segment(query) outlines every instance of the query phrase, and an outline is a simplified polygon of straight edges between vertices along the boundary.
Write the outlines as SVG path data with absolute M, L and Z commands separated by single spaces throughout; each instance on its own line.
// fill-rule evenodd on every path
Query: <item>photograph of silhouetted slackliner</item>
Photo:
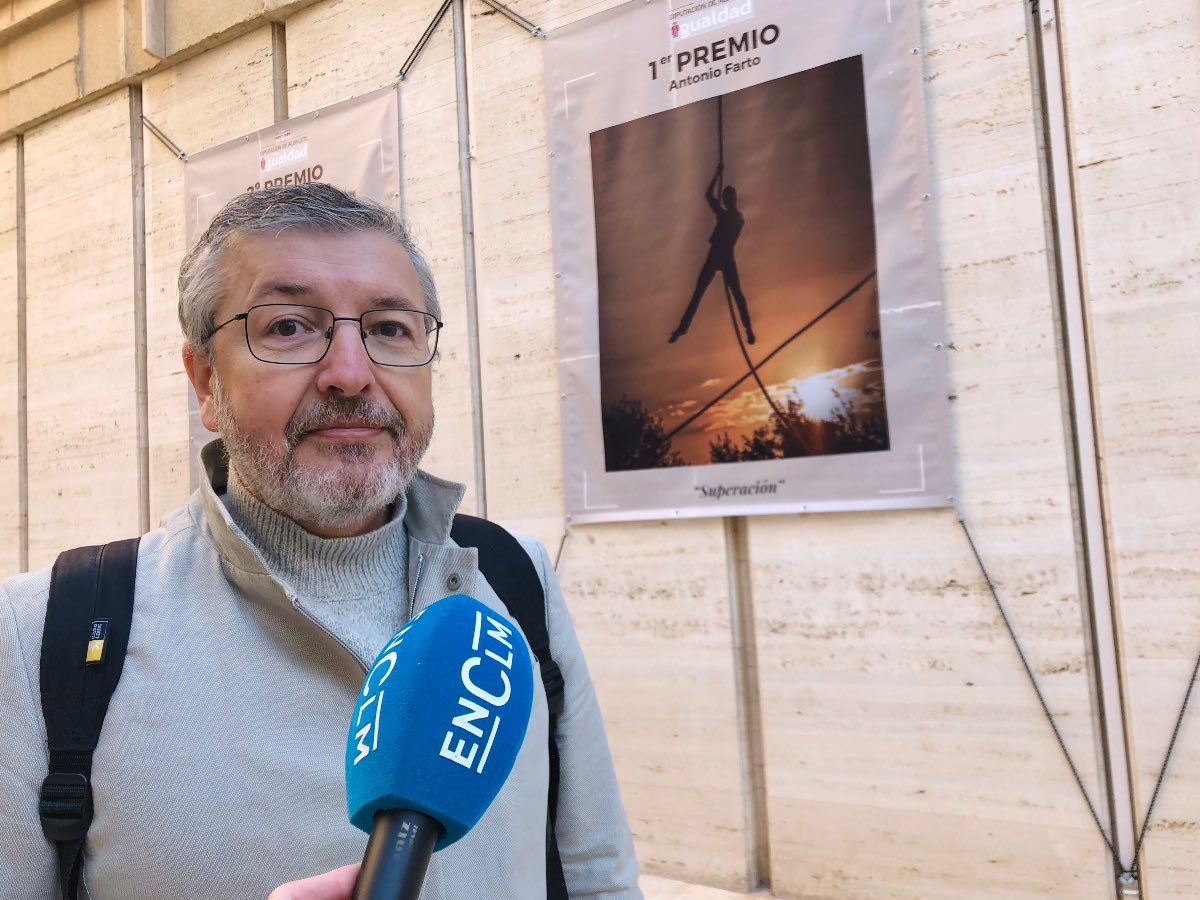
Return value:
M 882 451 L 889 449 L 885 372 L 881 347 L 874 215 L 862 59 L 856 56 L 592 132 L 590 142 L 597 258 L 600 391 L 605 469 L 619 471 Z

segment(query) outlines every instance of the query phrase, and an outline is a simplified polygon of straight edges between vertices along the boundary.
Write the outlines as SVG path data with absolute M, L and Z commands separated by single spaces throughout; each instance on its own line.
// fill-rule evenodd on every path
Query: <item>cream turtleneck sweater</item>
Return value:
M 407 499 L 401 493 L 386 524 L 359 537 L 325 538 L 314 535 L 254 497 L 230 465 L 227 492 L 221 496 L 236 529 L 259 556 L 266 570 L 283 585 L 302 609 L 346 638 L 347 647 L 367 665 L 391 636 L 409 617 L 409 605 L 405 596 L 407 545 L 404 517 Z

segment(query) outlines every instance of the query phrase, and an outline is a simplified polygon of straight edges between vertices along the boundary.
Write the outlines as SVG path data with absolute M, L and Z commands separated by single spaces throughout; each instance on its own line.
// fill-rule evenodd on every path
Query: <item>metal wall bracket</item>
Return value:
M 187 162 L 188 158 L 187 154 L 165 135 L 156 125 L 143 115 L 140 115 L 141 122 L 153 135 L 177 157 L 180 161 Z
M 540 26 L 535 25 L 497 0 L 481 0 L 487 5 L 495 10 L 528 32 L 535 37 L 542 38 L 546 38 L 546 31 Z

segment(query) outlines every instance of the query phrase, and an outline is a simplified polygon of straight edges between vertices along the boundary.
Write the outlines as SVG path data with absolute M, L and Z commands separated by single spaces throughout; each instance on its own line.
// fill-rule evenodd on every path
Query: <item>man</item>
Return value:
M 366 667 L 389 636 L 411 616 L 450 593 L 468 593 L 501 612 L 505 608 L 477 570 L 477 552 L 453 545 L 448 528 L 465 488 L 416 470 L 434 427 L 430 364 L 436 353 L 441 314 L 428 265 L 393 212 L 330 187 L 312 183 L 241 195 L 222 210 L 181 265 L 179 303 L 186 365 L 205 425 L 224 436 L 203 450 L 207 478 L 186 507 L 167 516 L 140 544 L 133 622 L 123 674 L 108 710 L 93 766 L 95 817 L 88 836 L 80 896 L 100 900 L 265 897 L 278 886 L 360 860 L 367 839 L 346 822 L 342 767 L 347 724 Z M 571 897 L 639 898 L 636 865 L 592 686 L 551 566 L 540 543 L 522 540 L 544 583 L 551 649 L 565 676 L 565 706 L 558 725 L 561 762 L 558 838 Z M 0 892 L 6 900 L 43 900 L 55 892 L 57 861 L 39 826 L 36 797 L 48 763 L 37 679 L 49 572 L 13 577 L 0 588 L 0 708 L 5 711 L 5 738 L 0 750 Z M 528 732 L 511 775 L 473 832 L 432 859 L 423 897 L 528 900 L 545 896 L 547 717 L 544 693 L 537 687 Z M 278 890 L 276 897 L 341 897 L 348 881 L 345 869 Z

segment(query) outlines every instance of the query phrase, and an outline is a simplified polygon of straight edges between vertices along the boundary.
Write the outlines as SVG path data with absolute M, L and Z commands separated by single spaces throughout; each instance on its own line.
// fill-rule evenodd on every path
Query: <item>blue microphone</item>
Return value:
M 370 835 L 353 900 L 416 900 L 420 891 L 431 854 L 462 838 L 485 812 L 509 775 L 525 736 L 533 697 L 533 671 L 527 647 L 515 625 L 482 603 L 464 595 L 449 596 L 429 606 L 394 635 L 377 656 L 364 681 L 349 727 L 345 764 L 348 812 L 351 823 Z

